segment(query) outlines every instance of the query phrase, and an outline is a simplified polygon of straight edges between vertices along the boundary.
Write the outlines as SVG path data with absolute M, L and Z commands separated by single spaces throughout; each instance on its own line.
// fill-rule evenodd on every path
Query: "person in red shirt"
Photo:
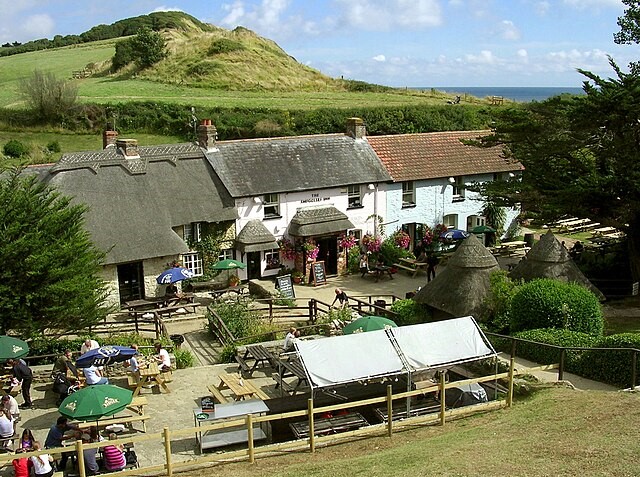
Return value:
M 25 451 L 22 447 L 15 450 L 16 458 L 12 462 L 14 470 L 15 477 L 29 477 L 32 466 L 30 459 L 23 457 L 19 457 L 16 455 Z

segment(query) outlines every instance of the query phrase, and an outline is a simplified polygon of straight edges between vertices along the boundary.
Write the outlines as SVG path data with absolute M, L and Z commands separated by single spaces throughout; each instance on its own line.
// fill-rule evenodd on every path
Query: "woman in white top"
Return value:
M 157 343 L 153 346 L 155 346 L 155 350 L 157 354 L 156 357 L 156 361 L 158 362 L 160 371 L 167 371 L 171 370 L 171 363 L 169 353 L 162 347 L 161 343 Z
M 51 465 L 53 459 L 50 455 L 46 454 L 42 454 L 40 455 L 29 457 L 33 465 L 34 471 L 35 476 L 40 477 L 51 477 L 54 471 Z M 33 451 L 37 451 L 41 449 L 39 442 L 34 442 L 33 447 Z

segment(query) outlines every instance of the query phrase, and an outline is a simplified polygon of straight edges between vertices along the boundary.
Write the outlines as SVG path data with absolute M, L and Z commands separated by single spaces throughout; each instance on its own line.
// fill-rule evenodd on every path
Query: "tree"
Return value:
M 32 75 L 21 82 L 19 88 L 21 93 L 29 106 L 42 120 L 53 122 L 61 120 L 67 115 L 73 112 L 77 105 L 77 87 L 67 80 L 57 78 L 52 72 L 46 73 L 35 69 Z
M 22 170 L 13 169 L 3 172 L 0 178 L 0 225 L 2 245 L 0 253 L 0 333 L 4 334 L 9 330 L 19 331 L 23 336 L 32 336 L 45 330 L 52 332 L 79 331 L 102 320 L 110 310 L 103 305 L 107 294 L 106 284 L 99 277 L 105 254 L 94 247 L 83 225 L 84 206 L 71 204 L 71 199 L 60 195 L 35 176 L 26 176 Z
M 622 3 L 628 7 L 625 11 L 623 16 L 618 18 L 617 23 L 620 28 L 619 32 L 614 34 L 614 42 L 618 44 L 636 44 L 640 43 L 640 2 L 637 0 L 622 0 Z M 632 72 L 636 73 L 640 73 L 640 63 L 636 62 L 631 62 L 629 65 Z
M 540 103 L 534 103 L 497 113 L 494 134 L 482 141 L 486 145 L 502 144 L 506 155 L 521 162 L 525 167 L 521 180 L 497 181 L 481 187 L 483 194 L 502 205 L 522 204 L 523 209 L 545 220 L 554 220 L 565 214 L 585 217 L 625 231 L 628 239 L 630 264 L 633 276 L 640 279 L 640 148 L 640 76 L 623 73 L 611 59 L 616 78 L 603 79 L 589 72 L 580 70 L 588 79 L 584 84 L 585 96 L 559 96 Z
M 149 28 L 143 27 L 138 32 L 131 40 L 131 44 L 136 64 L 143 69 L 151 66 L 166 57 L 166 43 L 162 35 L 158 32 L 153 31 Z

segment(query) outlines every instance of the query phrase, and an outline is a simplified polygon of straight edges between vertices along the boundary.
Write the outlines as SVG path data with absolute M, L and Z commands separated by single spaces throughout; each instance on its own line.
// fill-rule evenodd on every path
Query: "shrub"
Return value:
M 16 158 L 20 158 L 28 153 L 28 147 L 20 141 L 12 139 L 10 140 L 4 145 L 3 150 L 4 155 L 9 157 Z
M 510 325 L 512 332 L 530 329 L 547 328 L 553 328 L 566 329 L 601 336 L 604 328 L 604 320 L 598 298 L 591 292 L 578 284 L 566 283 L 549 279 L 538 279 L 522 285 L 512 298 L 510 311 L 511 317 Z
M 608 383 L 622 387 L 628 387 L 631 385 L 632 369 L 632 352 L 619 350 L 591 350 L 584 353 L 580 374 L 588 378 Z M 593 347 L 612 348 L 631 348 L 640 349 L 640 333 L 623 333 L 602 337 Z M 640 360 L 637 360 L 636 376 L 640 376 Z
M 235 357 L 237 353 L 237 346 L 230 344 L 224 346 L 218 357 L 218 361 L 221 363 L 231 363 L 235 362 Z
M 564 347 L 592 347 L 596 344 L 598 339 L 590 334 L 572 331 L 564 329 L 537 329 L 520 332 L 513 335 L 515 337 L 546 344 Z M 518 342 L 516 346 L 516 355 L 525 358 L 541 364 L 551 364 L 560 362 L 561 351 L 554 347 L 538 344 Z M 586 352 L 578 350 L 574 351 L 569 350 L 566 355 L 565 362 L 565 369 L 568 371 L 575 371 L 579 369 L 583 356 Z
M 402 300 L 397 300 L 391 305 L 390 310 L 398 314 L 393 319 L 398 326 L 414 324 L 429 321 L 430 315 L 426 308 L 416 302 L 412 299 L 400 299 Z
M 222 38 L 213 41 L 207 51 L 207 55 L 214 55 L 223 53 L 227 53 L 235 51 L 241 51 L 245 49 L 242 43 L 231 39 Z
M 217 303 L 212 307 L 216 313 L 225 324 L 235 339 L 238 339 L 253 335 L 257 333 L 260 319 L 256 312 L 249 310 L 249 301 L 230 301 Z M 212 318 L 209 317 L 210 328 Z
M 195 362 L 195 357 L 189 350 L 178 348 L 177 347 L 174 351 L 175 360 L 177 369 L 183 369 L 188 368 L 193 366 Z
M 504 270 L 500 270 L 491 273 L 490 278 L 490 290 L 488 295 L 485 300 L 483 311 L 480 321 L 484 324 L 487 330 L 493 332 L 503 334 L 509 334 L 511 304 L 513 297 L 520 287 L 520 283 L 515 282 L 508 277 L 508 272 Z
M 58 141 L 50 141 L 46 146 L 46 150 L 50 153 L 57 153 L 61 152 L 61 148 L 60 145 Z
M 191 76 L 206 76 L 214 73 L 221 67 L 218 63 L 210 61 L 201 61 L 189 66 L 186 70 L 187 74 Z
M 359 247 L 352 247 L 349 251 L 348 256 L 347 269 L 348 273 L 352 273 L 354 274 L 359 273 L 359 269 L 360 259 L 361 252 Z

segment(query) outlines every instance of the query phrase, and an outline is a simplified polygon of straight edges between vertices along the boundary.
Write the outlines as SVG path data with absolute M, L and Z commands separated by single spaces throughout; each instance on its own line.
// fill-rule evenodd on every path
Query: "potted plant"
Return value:
M 293 282 L 296 284 L 298 284 L 302 283 L 303 276 L 302 272 L 298 270 L 294 270 L 291 275 L 292 275 Z
M 241 281 L 239 277 L 236 275 L 232 275 L 229 277 L 228 286 L 231 287 L 235 287 L 239 285 L 240 285 Z

